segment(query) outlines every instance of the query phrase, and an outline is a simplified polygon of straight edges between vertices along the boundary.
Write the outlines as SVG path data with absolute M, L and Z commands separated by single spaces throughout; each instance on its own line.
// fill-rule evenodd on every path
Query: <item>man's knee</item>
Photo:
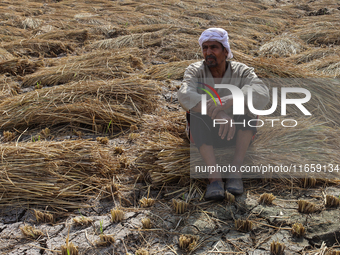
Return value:
M 243 141 L 247 141 L 247 140 L 251 141 L 254 135 L 254 131 L 252 130 L 245 130 L 239 129 L 236 134 L 237 139 L 236 142 L 237 143 L 239 139 Z

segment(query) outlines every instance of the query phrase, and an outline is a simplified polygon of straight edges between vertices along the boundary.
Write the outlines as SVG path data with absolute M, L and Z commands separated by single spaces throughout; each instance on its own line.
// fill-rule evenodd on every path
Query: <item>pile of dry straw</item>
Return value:
M 133 124 L 140 123 L 139 119 L 143 112 L 150 112 L 155 106 L 155 95 L 158 90 L 155 82 L 146 80 L 136 79 L 117 79 L 109 81 L 81 81 L 49 88 L 49 87 L 22 94 L 3 100 L 0 104 L 0 113 L 2 117 L 0 121 L 0 128 L 3 130 L 9 130 L 13 128 L 23 131 L 27 128 L 40 128 L 51 127 L 55 125 L 80 124 L 86 127 L 90 130 L 97 132 L 120 130 L 124 127 L 129 127 Z
M 112 149 L 101 147 L 98 143 L 84 140 L 70 140 L 61 142 L 44 142 L 9 144 L 0 144 L 1 161 L 0 162 L 0 184 L 1 200 L 0 207 L 7 206 L 24 206 L 37 205 L 45 207 L 48 206 L 50 210 L 64 211 L 85 206 L 84 201 L 102 192 L 107 193 L 105 187 L 111 183 L 115 170 L 119 167 L 119 163 L 112 154 Z

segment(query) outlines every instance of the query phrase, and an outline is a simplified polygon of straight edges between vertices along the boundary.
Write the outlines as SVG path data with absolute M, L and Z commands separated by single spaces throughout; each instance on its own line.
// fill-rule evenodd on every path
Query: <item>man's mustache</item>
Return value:
M 212 59 L 216 61 L 216 57 L 212 55 L 210 55 L 206 57 L 206 61 L 208 61 L 208 59 Z

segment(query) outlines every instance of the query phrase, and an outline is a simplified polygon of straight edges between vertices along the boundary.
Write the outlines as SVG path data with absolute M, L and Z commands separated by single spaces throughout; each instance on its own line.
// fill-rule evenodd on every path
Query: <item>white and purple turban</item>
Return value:
M 207 41 L 215 41 L 219 42 L 225 47 L 228 52 L 227 59 L 229 59 L 233 58 L 233 55 L 231 51 L 230 46 L 228 41 L 229 39 L 227 31 L 221 28 L 209 28 L 202 33 L 199 39 L 199 44 L 202 50 L 202 44 Z

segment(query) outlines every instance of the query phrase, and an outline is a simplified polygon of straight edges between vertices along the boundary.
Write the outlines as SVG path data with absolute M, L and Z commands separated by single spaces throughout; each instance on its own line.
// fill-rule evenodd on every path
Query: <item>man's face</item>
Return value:
M 207 41 L 202 44 L 203 54 L 206 63 L 208 67 L 216 67 L 220 65 L 225 61 L 228 54 L 227 50 L 223 47 L 222 47 L 221 43 L 220 43 L 216 41 Z

